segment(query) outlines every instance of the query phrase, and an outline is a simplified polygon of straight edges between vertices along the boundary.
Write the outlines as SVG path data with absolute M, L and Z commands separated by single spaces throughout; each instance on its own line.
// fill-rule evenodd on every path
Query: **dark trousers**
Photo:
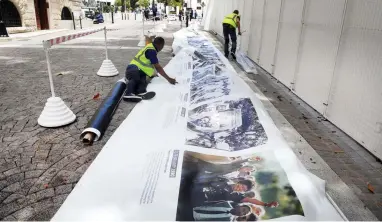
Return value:
M 126 94 L 138 94 L 146 92 L 147 84 L 148 84 L 146 78 L 147 76 L 143 71 L 139 70 L 137 66 L 133 65 L 129 65 L 126 70 L 125 75 L 126 79 L 128 80 Z
M 226 58 L 229 54 L 229 38 L 231 38 L 232 43 L 231 52 L 235 54 L 236 52 L 237 42 L 236 29 L 232 26 L 228 24 L 223 24 L 223 32 L 225 43 L 224 47 L 224 51 Z

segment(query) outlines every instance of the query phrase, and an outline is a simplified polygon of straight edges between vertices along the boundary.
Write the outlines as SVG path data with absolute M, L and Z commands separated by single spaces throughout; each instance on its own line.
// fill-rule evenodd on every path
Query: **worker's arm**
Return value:
M 237 20 L 238 34 L 241 35 L 241 30 L 240 21 L 240 17 L 238 17 Z
M 158 73 L 164 77 L 170 84 L 175 84 L 177 83 L 176 80 L 168 76 L 162 67 L 159 63 L 155 64 L 154 65 L 154 66 Z
M 270 207 L 277 207 L 278 205 L 278 203 L 277 202 L 265 203 L 256 199 L 252 198 L 246 198 L 248 197 L 244 198 L 241 202 L 246 203 L 250 203 L 261 206 Z

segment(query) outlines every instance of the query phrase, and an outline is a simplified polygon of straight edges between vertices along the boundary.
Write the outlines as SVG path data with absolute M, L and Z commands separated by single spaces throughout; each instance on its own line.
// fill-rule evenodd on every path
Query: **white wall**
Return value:
M 205 28 L 222 34 L 222 21 L 224 16 L 236 9 L 240 11 L 242 19 L 242 30 L 247 30 L 240 40 L 241 50 L 266 70 L 288 87 L 298 96 L 378 157 L 382 159 L 382 86 L 382 12 L 382 0 L 229 0 L 211 0 L 207 10 L 211 14 L 207 19 Z

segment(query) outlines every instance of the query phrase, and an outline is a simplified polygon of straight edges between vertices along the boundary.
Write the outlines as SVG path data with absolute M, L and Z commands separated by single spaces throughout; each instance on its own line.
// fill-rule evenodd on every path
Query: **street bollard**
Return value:
M 72 18 L 73 22 L 74 30 L 76 30 L 75 20 L 73 11 L 72 13 Z
M 135 20 L 137 20 L 137 14 L 135 12 Z
M 112 24 L 114 24 L 114 12 L 112 10 L 111 14 L 112 20 Z
M 80 27 L 82 30 L 82 20 L 80 15 L 79 19 L 80 23 Z

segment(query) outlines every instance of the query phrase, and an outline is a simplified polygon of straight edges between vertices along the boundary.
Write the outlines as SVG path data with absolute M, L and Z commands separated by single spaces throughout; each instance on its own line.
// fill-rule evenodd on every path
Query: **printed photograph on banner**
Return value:
M 204 55 L 197 51 L 195 51 L 193 57 L 194 60 L 200 60 L 202 62 L 206 62 L 208 64 L 213 64 L 217 66 L 219 66 L 225 68 L 226 66 L 226 64 L 219 58 L 217 54 L 215 55 L 217 56 L 216 58 L 209 55 L 208 54 L 206 58 Z
M 210 155 L 186 151 L 184 153 L 176 218 L 177 221 L 252 221 L 273 219 L 287 216 L 296 215 L 304 216 L 304 212 L 301 204 L 293 188 L 290 184 L 287 175 L 278 162 L 273 152 L 262 152 L 255 155 L 232 157 Z
M 214 76 L 215 74 L 215 65 L 205 65 L 205 66 L 198 68 L 194 68 L 192 74 L 192 82 L 194 83 L 204 78 L 209 75 Z
M 221 76 L 209 75 L 204 78 L 198 81 L 194 82 L 191 83 L 190 90 L 191 98 L 190 96 L 190 101 L 191 105 L 193 105 L 201 103 L 209 100 L 221 98 L 221 97 L 229 95 L 231 91 L 231 85 L 230 78 L 226 76 Z
M 260 122 L 254 106 L 249 98 L 241 98 L 241 99 L 217 101 L 198 106 L 190 110 L 188 114 L 186 138 L 186 145 L 196 146 L 206 148 L 223 150 L 228 151 L 237 151 L 255 147 L 266 143 L 268 138 L 264 129 Z
M 209 45 L 209 41 L 205 38 L 201 36 L 197 36 L 193 37 L 188 37 L 187 39 L 188 45 L 189 45 L 193 47 L 198 48 L 204 46 Z

